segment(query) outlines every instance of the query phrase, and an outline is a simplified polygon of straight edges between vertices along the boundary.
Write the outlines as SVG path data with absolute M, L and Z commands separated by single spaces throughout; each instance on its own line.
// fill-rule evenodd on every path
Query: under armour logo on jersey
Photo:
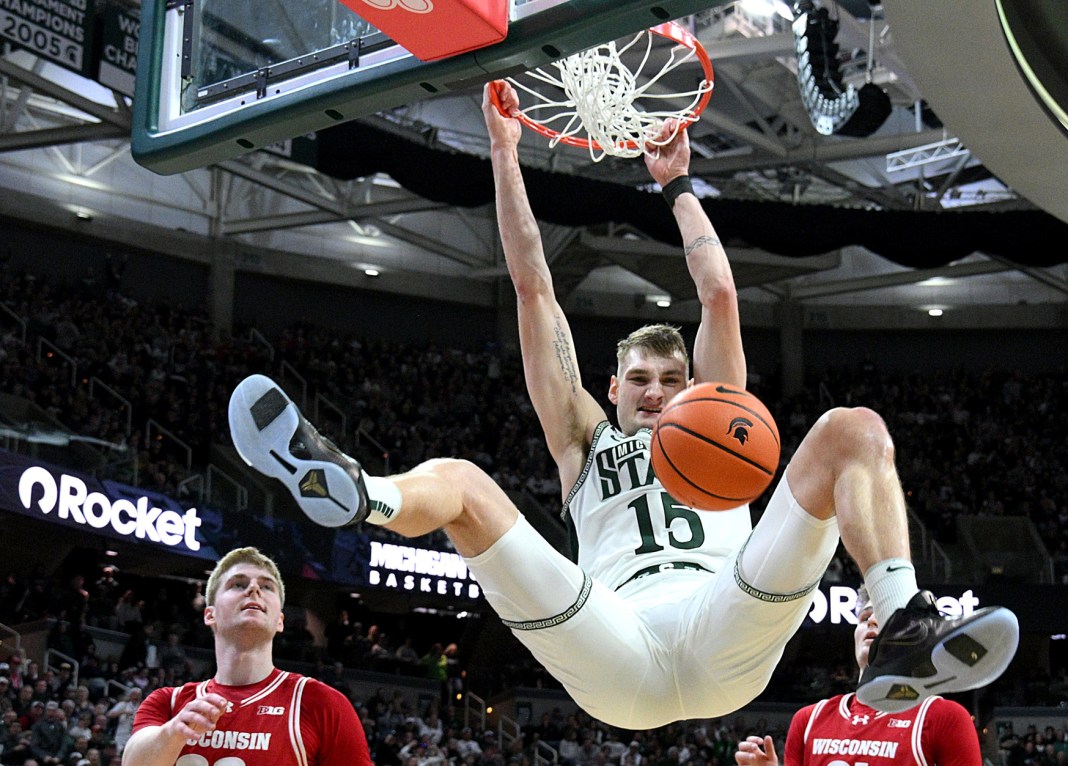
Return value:
M 888 720 L 887 724 L 889 728 L 910 728 L 913 721 L 902 719 L 896 719 L 892 718 Z
M 272 706 L 262 705 L 257 708 L 257 715 L 263 715 L 280 716 L 285 714 L 285 710 L 284 706 Z
M 743 417 L 736 417 L 730 422 L 727 433 L 733 438 L 737 440 L 741 445 L 745 444 L 749 437 L 749 429 L 753 427 L 753 422 Z
M 857 714 L 852 717 L 851 723 L 854 725 L 867 725 L 870 721 L 870 716 L 866 715 Z

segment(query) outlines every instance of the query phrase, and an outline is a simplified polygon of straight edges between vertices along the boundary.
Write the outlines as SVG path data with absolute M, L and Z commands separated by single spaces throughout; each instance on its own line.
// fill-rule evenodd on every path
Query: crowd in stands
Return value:
M 203 312 L 139 301 L 121 292 L 121 273 L 108 279 L 103 299 L 98 278 L 50 285 L 26 272 L 7 272 L 0 281 L 0 302 L 27 322 L 25 343 L 14 328 L 0 338 L 0 391 L 33 400 L 70 431 L 121 447 L 130 460 L 113 460 L 143 487 L 175 495 L 189 490 L 182 481 L 206 468 L 212 443 L 229 444 L 226 408 L 234 384 L 253 371 L 277 374 L 283 364 L 303 377 L 310 398 L 319 395 L 343 412 L 348 424 L 347 434 L 332 433 L 329 416 L 322 416 L 323 431 L 367 461 L 369 470 L 402 471 L 431 456 L 465 457 L 485 468 L 505 489 L 529 492 L 550 509 L 560 507 L 560 487 L 526 391 L 519 358 L 501 352 L 492 344 L 475 351 L 381 341 L 365 330 L 345 335 L 310 325 L 293 326 L 272 340 L 247 331 L 218 337 Z M 1056 562 L 1059 578 L 1068 582 L 1068 460 L 1068 381 L 1063 371 L 1026 377 L 1012 370 L 959 368 L 902 374 L 884 373 L 868 362 L 817 373 L 799 395 L 783 401 L 768 383 L 753 386 L 756 393 L 774 404 L 784 443 L 783 464 L 813 419 L 829 405 L 867 405 L 884 415 L 897 444 L 899 469 L 911 506 L 940 541 L 954 541 L 958 515 L 1027 516 L 1035 522 Z M 582 371 L 594 391 L 613 371 L 611 358 Z M 129 411 L 98 391 L 91 401 L 88 382 L 95 378 L 130 401 Z M 148 420 L 155 422 L 160 438 L 145 439 Z
M 121 270 L 57 285 L 4 265 L 0 288 L 5 317 L 23 317 L 26 328 L 6 326 L 0 341 L 0 391 L 38 404 L 68 431 L 100 441 L 115 477 L 179 498 L 210 457 L 212 443 L 228 444 L 226 406 L 234 384 L 250 373 L 295 369 L 309 388 L 345 412 L 348 434 L 328 433 L 351 451 L 360 438 L 371 470 L 402 471 L 431 456 L 467 457 L 491 473 L 505 489 L 530 494 L 550 510 L 560 507 L 560 488 L 524 385 L 520 360 L 490 345 L 477 350 L 385 342 L 362 332 L 345 335 L 308 325 L 295 326 L 270 339 L 246 331 L 220 337 L 202 312 L 139 301 L 122 291 Z M 797 397 L 781 402 L 769 383 L 755 393 L 774 403 L 784 446 L 783 463 L 812 421 L 828 405 L 867 405 L 883 414 L 898 445 L 898 464 L 910 505 L 940 540 L 952 543 L 960 514 L 1030 516 L 1052 554 L 1059 582 L 1068 582 L 1068 380 L 1063 371 L 1026 377 L 1008 370 L 961 368 L 903 375 L 881 371 L 871 363 L 820 372 Z M 115 766 L 137 700 L 152 689 L 193 679 L 189 652 L 211 645 L 201 618 L 203 586 L 127 579 L 106 568 L 64 579 L 43 570 L 8 574 L 0 586 L 0 624 L 52 619 L 49 647 L 78 660 L 78 684 L 31 661 L 0 664 L 0 765 Z M 377 765 L 425 766 L 440 763 L 500 766 L 533 762 L 538 741 L 553 743 L 566 766 L 675 766 L 731 763 L 736 739 L 761 731 L 760 721 L 689 722 L 651 732 L 617 732 L 581 715 L 555 716 L 506 744 L 493 733 L 466 729 L 445 693 L 439 706 L 414 712 L 399 697 L 384 693 L 354 702 L 368 732 Z M 342 687 L 344 671 L 353 669 L 436 678 L 451 692 L 462 688 L 458 648 L 452 640 L 383 630 L 380 616 L 339 611 L 319 647 L 299 625 L 289 625 L 278 657 L 314 663 L 318 677 Z M 849 654 L 832 662 L 784 664 L 766 696 L 804 702 L 854 687 L 855 671 Z M 996 688 L 1004 704 L 1068 704 L 1068 680 L 1064 667 L 1050 673 L 1037 666 L 1029 678 L 1006 679 Z M 1003 749 L 1004 766 L 1065 763 L 1064 731 L 1035 737 L 1028 755 L 1026 737 Z M 128 635 L 122 654 L 98 658 L 89 627 Z M 508 682 L 551 685 L 537 666 L 519 664 Z M 860 578 L 847 557 L 840 557 L 828 576 L 852 583 Z M 613 369 L 611 358 L 583 370 L 586 381 L 606 381 Z M 90 380 L 98 380 L 130 402 L 128 411 L 100 391 L 90 396 Z M 167 438 L 147 439 L 145 425 L 151 419 Z

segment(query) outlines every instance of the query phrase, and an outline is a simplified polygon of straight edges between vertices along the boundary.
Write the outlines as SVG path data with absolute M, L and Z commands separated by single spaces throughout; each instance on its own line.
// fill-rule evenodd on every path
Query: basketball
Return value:
M 652 433 L 651 460 L 653 470 L 667 492 L 675 499 L 694 509 L 713 511 L 727 510 L 751 502 L 766 490 L 776 473 L 780 455 L 780 439 L 776 423 L 765 405 L 749 392 L 725 384 L 710 382 L 695 385 L 678 394 L 664 408 Z

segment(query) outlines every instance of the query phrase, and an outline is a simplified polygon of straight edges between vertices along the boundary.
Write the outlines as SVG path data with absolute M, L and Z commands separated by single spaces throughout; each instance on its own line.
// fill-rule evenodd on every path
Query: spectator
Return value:
M 22 733 L 22 728 L 18 718 L 18 714 L 13 710 L 8 709 L 4 711 L 0 720 L 0 755 L 5 749 L 14 745 Z
M 351 686 L 345 676 L 345 669 L 341 661 L 335 661 L 331 667 L 331 673 L 325 678 L 321 679 L 330 686 L 334 688 L 351 701 L 353 698 L 353 691 Z
M 116 751 L 120 756 L 132 734 L 135 715 L 144 695 L 140 687 L 134 686 L 129 689 L 124 698 L 115 703 L 107 712 L 107 718 L 114 722 L 114 739 Z
M 479 743 L 473 737 L 472 729 L 469 727 L 464 727 L 461 732 L 461 735 L 456 744 L 456 748 L 461 760 L 466 760 L 469 756 L 473 756 L 477 760 L 482 754 L 482 749 Z
M 106 565 L 102 570 L 101 575 L 94 584 L 89 609 L 89 623 L 106 629 L 115 630 L 119 627 L 118 616 L 116 612 L 116 607 L 119 601 L 121 585 L 115 577 L 115 567 Z
M 45 704 L 45 714 L 33 724 L 31 731 L 31 747 L 34 757 L 38 759 L 43 766 L 52 766 L 63 763 L 70 751 L 70 741 L 58 702 L 51 700 Z
M 407 636 L 395 652 L 395 657 L 405 668 L 418 668 L 420 665 L 420 656 L 413 646 L 413 637 Z
M 31 732 L 21 730 L 21 725 L 16 724 L 20 729 L 9 745 L 5 746 L 0 756 L 0 762 L 7 766 L 27 766 L 40 763 L 33 757 L 32 738 Z
M 446 677 L 445 681 L 446 689 L 445 693 L 446 699 L 446 704 L 451 704 L 452 700 L 462 694 L 463 688 L 463 672 L 461 668 L 458 653 L 458 645 L 450 642 L 443 651 L 446 662 Z
M 440 745 L 444 735 L 444 725 L 435 707 L 431 707 L 426 716 L 419 720 L 418 736 L 423 737 L 428 737 L 430 741 L 436 745 Z
M 344 660 L 347 647 L 351 644 L 353 633 L 353 627 L 347 610 L 341 609 L 335 621 L 325 629 L 328 656 L 335 660 Z
M 177 633 L 171 631 L 167 636 L 165 645 L 159 651 L 158 658 L 161 667 L 166 671 L 173 674 L 176 678 L 185 679 L 192 675 L 192 668 L 185 649 L 179 642 L 179 637 Z
M 645 759 L 640 749 L 642 744 L 633 739 L 629 744 L 627 748 L 622 754 L 619 759 L 620 766 L 641 766 L 645 763 Z
M 561 766 L 575 766 L 578 762 L 580 751 L 580 745 L 577 739 L 577 730 L 573 727 L 568 727 L 565 731 L 559 743 L 558 750 Z
M 142 609 L 145 603 L 137 597 L 133 590 L 126 590 L 115 605 L 114 611 L 119 629 L 127 633 L 132 633 L 143 624 Z
M 440 686 L 441 701 L 444 705 L 449 703 L 447 681 L 448 683 L 448 659 L 445 655 L 442 644 L 435 642 L 421 659 L 427 677 L 438 682 Z
M 64 661 L 59 664 L 58 672 L 50 684 L 50 693 L 53 698 L 59 699 L 67 696 L 72 689 L 74 683 L 73 670 L 73 666 L 68 662 Z M 59 624 L 64 624 L 62 620 Z

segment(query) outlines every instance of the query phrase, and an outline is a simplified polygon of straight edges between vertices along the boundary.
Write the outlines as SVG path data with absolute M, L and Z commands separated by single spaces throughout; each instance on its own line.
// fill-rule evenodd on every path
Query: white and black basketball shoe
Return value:
M 1014 657 L 1019 641 L 1019 624 L 1014 613 L 1004 607 L 990 606 L 958 618 L 945 617 L 938 609 L 933 596 L 929 591 L 919 591 L 904 608 L 894 612 L 869 647 L 868 665 L 862 673 L 856 695 L 860 702 L 883 712 L 894 713 L 909 709 L 930 696 L 961 692 L 982 687 L 996 680 L 1006 669 Z
M 342 527 L 362 522 L 369 514 L 369 503 L 362 470 L 358 462 L 344 454 L 309 423 L 277 383 L 264 375 L 253 375 L 240 382 L 231 396 L 228 413 L 233 444 L 243 460 L 258 471 L 281 481 L 313 523 L 326 527 Z

